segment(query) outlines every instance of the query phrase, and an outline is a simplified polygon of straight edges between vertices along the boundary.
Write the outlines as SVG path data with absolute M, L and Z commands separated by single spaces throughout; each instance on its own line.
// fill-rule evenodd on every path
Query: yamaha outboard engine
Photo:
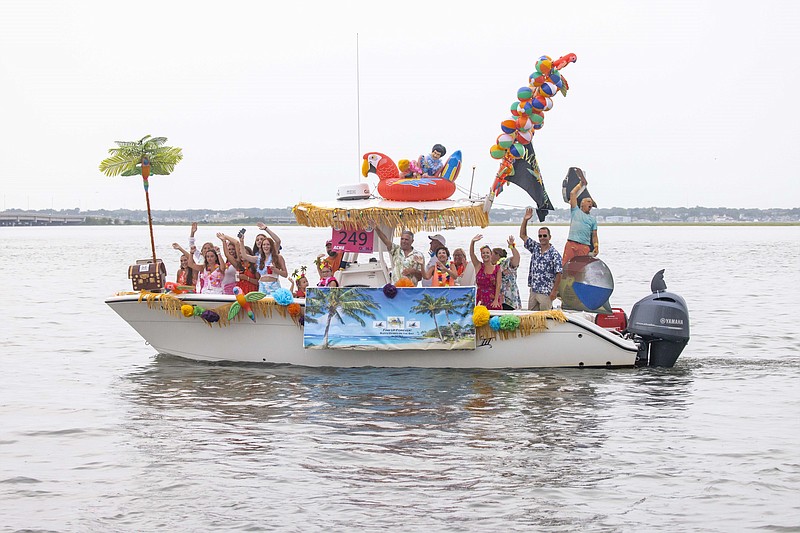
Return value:
M 666 285 L 663 279 L 663 269 L 656 273 L 651 282 L 652 294 L 642 299 L 633 306 L 630 316 L 627 330 L 639 344 L 639 353 L 637 357 L 637 366 L 645 366 L 672 367 L 689 340 L 689 318 L 687 306 L 683 298 L 666 290 Z

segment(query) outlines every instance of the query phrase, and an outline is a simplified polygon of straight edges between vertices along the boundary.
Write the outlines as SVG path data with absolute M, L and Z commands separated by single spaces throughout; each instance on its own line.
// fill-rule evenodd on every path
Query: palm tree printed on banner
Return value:
M 435 327 L 440 340 L 444 340 L 436 315 L 441 312 L 446 310 L 449 305 L 449 303 L 446 297 L 442 296 L 435 298 L 426 292 L 422 296 L 422 298 L 415 300 L 416 305 L 409 310 L 414 313 L 430 315 L 434 322 Z M 449 317 L 448 319 L 448 326 L 449 324 Z
M 317 323 L 318 319 L 313 317 L 326 316 L 326 324 L 323 341 L 323 348 L 329 348 L 329 331 L 333 318 L 338 319 L 341 324 L 345 323 L 344 317 L 356 320 L 363 328 L 366 324 L 362 317 L 377 318 L 373 311 L 381 308 L 372 297 L 357 288 L 330 288 L 328 289 L 312 289 L 308 291 L 306 301 L 306 314 L 305 321 Z

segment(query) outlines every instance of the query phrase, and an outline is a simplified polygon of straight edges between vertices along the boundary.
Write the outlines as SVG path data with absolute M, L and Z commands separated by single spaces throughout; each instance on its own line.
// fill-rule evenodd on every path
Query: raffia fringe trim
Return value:
M 536 333 L 542 332 L 548 330 L 547 320 L 554 320 L 563 323 L 567 321 L 566 315 L 560 310 L 550 310 L 533 312 L 519 316 L 520 322 L 518 329 L 512 331 L 504 330 L 495 331 L 487 324 L 476 328 L 479 336 L 483 338 L 491 338 L 496 336 L 501 339 L 516 338 L 518 334 L 524 337 Z
M 211 327 L 212 325 L 198 316 L 184 317 L 180 309 L 184 304 L 191 305 L 189 302 L 185 302 L 179 298 L 169 293 L 154 293 L 147 291 L 142 291 L 138 293 L 127 293 L 139 295 L 139 302 L 145 301 L 150 309 L 156 308 L 162 310 L 169 315 L 180 318 L 201 320 Z M 278 305 L 272 297 L 267 297 L 263 299 L 249 303 L 256 317 L 271 318 L 274 312 L 284 318 L 289 318 L 299 327 L 299 317 L 294 317 L 289 314 L 286 306 Z M 233 302 L 216 307 L 204 309 L 216 312 L 220 317 L 216 324 L 221 327 L 227 326 L 233 321 L 250 320 L 242 309 L 232 320 L 228 320 L 228 314 Z
M 324 208 L 307 203 L 299 203 L 292 210 L 299 225 L 314 227 L 331 227 L 352 230 L 370 227 L 373 223 L 395 228 L 406 228 L 412 231 L 436 231 L 451 227 L 486 227 L 489 223 L 488 214 L 484 212 L 481 205 L 457 207 L 441 210 L 427 210 L 414 208 L 394 209 L 375 207 L 360 209 Z

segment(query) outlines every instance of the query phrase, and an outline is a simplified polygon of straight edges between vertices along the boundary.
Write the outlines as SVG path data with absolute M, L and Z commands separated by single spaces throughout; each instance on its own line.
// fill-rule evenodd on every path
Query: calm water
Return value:
M 627 308 L 648 293 L 651 275 L 664 267 L 669 289 L 685 297 L 690 307 L 693 337 L 675 369 L 522 371 L 349 370 L 264 366 L 205 365 L 157 355 L 101 301 L 108 294 L 129 288 L 127 264 L 150 253 L 146 227 L 117 228 L 0 228 L 1 285 L 11 290 L 0 303 L 0 342 L 3 366 L 0 394 L 0 524 L 1 530 L 150 531 L 268 530 L 519 531 L 800 531 L 800 339 L 797 322 L 800 227 L 600 227 L 601 256 L 614 272 L 617 285 L 611 304 Z M 327 236 L 324 230 L 279 227 L 290 269 L 313 259 Z M 173 276 L 178 257 L 169 244 L 186 241 L 187 228 L 157 227 L 159 250 Z M 450 249 L 467 244 L 475 230 L 445 231 Z M 493 227 L 482 231 L 496 246 L 517 228 Z M 555 226 L 553 242 L 563 245 L 567 229 Z M 200 227 L 201 243 L 217 229 Z M 428 247 L 424 233 L 417 238 L 418 247 Z

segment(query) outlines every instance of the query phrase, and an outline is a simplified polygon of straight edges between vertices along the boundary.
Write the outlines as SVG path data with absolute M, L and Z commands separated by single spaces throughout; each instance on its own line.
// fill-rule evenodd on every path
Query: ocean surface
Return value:
M 690 307 L 692 338 L 674 369 L 534 370 L 317 369 L 285 366 L 211 365 L 158 355 L 103 302 L 105 297 L 130 287 L 127 265 L 150 255 L 147 227 L 0 228 L 1 285 L 7 290 L 0 303 L 0 531 L 638 531 L 800 531 L 800 345 L 797 311 L 800 300 L 800 227 L 599 227 L 601 256 L 616 276 L 611 305 L 626 308 L 648 293 L 652 274 L 664 267 L 668 289 L 683 296 Z M 278 227 L 289 269 L 312 264 L 328 236 L 323 229 Z M 179 260 L 170 243 L 187 241 L 188 227 L 155 227 L 158 250 L 173 277 Z M 475 229 L 444 231 L 450 249 L 467 245 Z M 490 245 L 500 245 L 516 227 L 492 227 L 481 230 Z M 239 228 L 200 226 L 198 241 L 211 240 L 218 228 L 234 235 Z M 553 227 L 553 243 L 562 248 L 568 228 Z M 528 254 L 524 249 L 519 282 L 525 295 Z M 428 249 L 425 233 L 417 235 L 417 248 Z

